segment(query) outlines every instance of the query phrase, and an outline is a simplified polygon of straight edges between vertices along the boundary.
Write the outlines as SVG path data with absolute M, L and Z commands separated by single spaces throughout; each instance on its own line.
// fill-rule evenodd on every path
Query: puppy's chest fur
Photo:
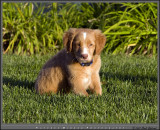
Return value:
M 77 62 L 73 62 L 73 59 L 70 59 L 70 63 L 66 65 L 68 72 L 67 70 L 68 75 L 67 73 L 68 77 L 66 77 L 70 79 L 68 80 L 72 82 L 73 80 L 75 83 L 75 80 L 77 84 L 80 83 L 84 85 L 82 86 L 86 89 L 88 89 L 88 88 L 90 85 L 92 81 L 92 75 L 100 73 L 99 72 L 100 66 L 101 64 L 100 57 L 96 57 L 93 59 L 93 63 L 89 66 L 81 66 L 80 63 Z
M 86 90 L 91 83 L 91 74 L 92 76 L 91 70 L 89 71 L 88 72 L 86 75 L 85 74 L 83 78 L 82 76 L 82 80 L 81 78 L 82 82 L 82 83 L 84 86 Z
M 75 80 L 77 84 L 80 83 L 82 84 L 85 89 L 89 88 L 88 87 L 91 83 L 92 69 L 89 67 L 82 67 L 84 68 L 80 67 L 79 68 L 73 67 L 75 68 L 71 67 L 71 69 L 69 65 L 68 68 L 70 72 L 70 73 L 69 77 L 68 77 L 71 82 L 74 81 L 75 83 Z

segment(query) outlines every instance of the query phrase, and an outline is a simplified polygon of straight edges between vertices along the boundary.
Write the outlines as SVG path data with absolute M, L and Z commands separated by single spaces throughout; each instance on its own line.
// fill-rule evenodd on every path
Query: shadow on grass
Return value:
M 31 82 L 27 80 L 24 81 L 18 80 L 12 78 L 4 77 L 3 75 L 3 84 L 4 84 L 10 87 L 15 87 L 16 86 L 25 88 L 32 89 L 33 91 L 34 87 L 34 82 Z
M 157 79 L 157 77 L 153 76 L 135 75 L 137 76 L 132 75 L 117 73 L 106 72 L 104 73 L 105 72 L 100 72 L 100 74 L 101 78 L 104 74 L 106 80 L 110 78 L 112 78 L 116 80 L 117 79 L 118 79 L 125 82 L 126 81 L 130 81 L 134 84 L 139 84 L 139 81 L 150 80 L 148 81 L 154 82 L 158 82 Z M 27 88 L 33 90 L 34 88 L 34 86 L 35 82 L 31 82 L 27 80 L 23 81 L 21 80 L 17 80 L 12 78 L 4 77 L 3 75 L 3 84 L 8 85 L 10 87 L 18 86 L 19 87 Z
M 157 77 L 153 76 L 149 76 L 139 75 L 131 75 L 127 74 L 115 73 L 107 72 L 103 73 L 105 72 L 100 72 L 100 76 L 103 76 L 104 75 L 106 80 L 110 78 L 112 78 L 116 80 L 117 79 L 121 80 L 122 81 L 130 81 L 134 83 L 135 84 L 139 84 L 138 80 L 139 81 L 143 81 L 147 79 L 148 80 L 152 82 L 157 82 Z

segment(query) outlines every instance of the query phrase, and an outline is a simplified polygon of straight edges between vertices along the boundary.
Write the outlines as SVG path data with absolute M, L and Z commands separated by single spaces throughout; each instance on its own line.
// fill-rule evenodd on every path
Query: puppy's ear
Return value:
M 95 54 L 99 55 L 103 49 L 105 45 L 106 41 L 106 38 L 104 34 L 102 34 L 101 30 L 97 29 L 93 31 L 95 31 L 95 44 L 96 42 Z
M 66 32 L 64 33 L 63 38 L 63 42 L 65 49 L 66 47 L 67 52 L 71 52 L 72 50 L 72 44 L 75 34 L 76 28 L 71 28 Z

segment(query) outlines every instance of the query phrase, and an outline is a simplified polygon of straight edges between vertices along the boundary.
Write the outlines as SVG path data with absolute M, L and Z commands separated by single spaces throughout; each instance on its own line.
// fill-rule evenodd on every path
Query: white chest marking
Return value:
M 86 38 L 86 32 L 83 33 L 84 41 Z
M 83 85 L 85 89 L 88 89 L 89 86 L 91 81 L 90 80 L 89 78 L 84 78 L 83 81 Z
M 89 79 L 88 78 L 84 78 L 83 81 L 85 84 L 88 83 Z

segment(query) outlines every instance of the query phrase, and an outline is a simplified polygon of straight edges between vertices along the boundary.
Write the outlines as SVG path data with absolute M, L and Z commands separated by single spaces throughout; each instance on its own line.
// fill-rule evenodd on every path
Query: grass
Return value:
M 100 73 L 102 83 L 103 95 L 101 96 L 96 96 L 92 95 L 89 97 L 83 97 L 72 94 L 62 96 L 58 95 L 50 95 L 52 96 L 42 95 L 42 96 L 35 93 L 34 86 L 34 82 L 40 69 L 47 59 L 48 60 L 51 56 L 51 54 L 40 56 L 39 55 L 27 56 L 8 55 L 4 54 L 3 59 L 3 123 L 157 123 L 157 57 L 134 56 L 102 54 L 102 65 Z

